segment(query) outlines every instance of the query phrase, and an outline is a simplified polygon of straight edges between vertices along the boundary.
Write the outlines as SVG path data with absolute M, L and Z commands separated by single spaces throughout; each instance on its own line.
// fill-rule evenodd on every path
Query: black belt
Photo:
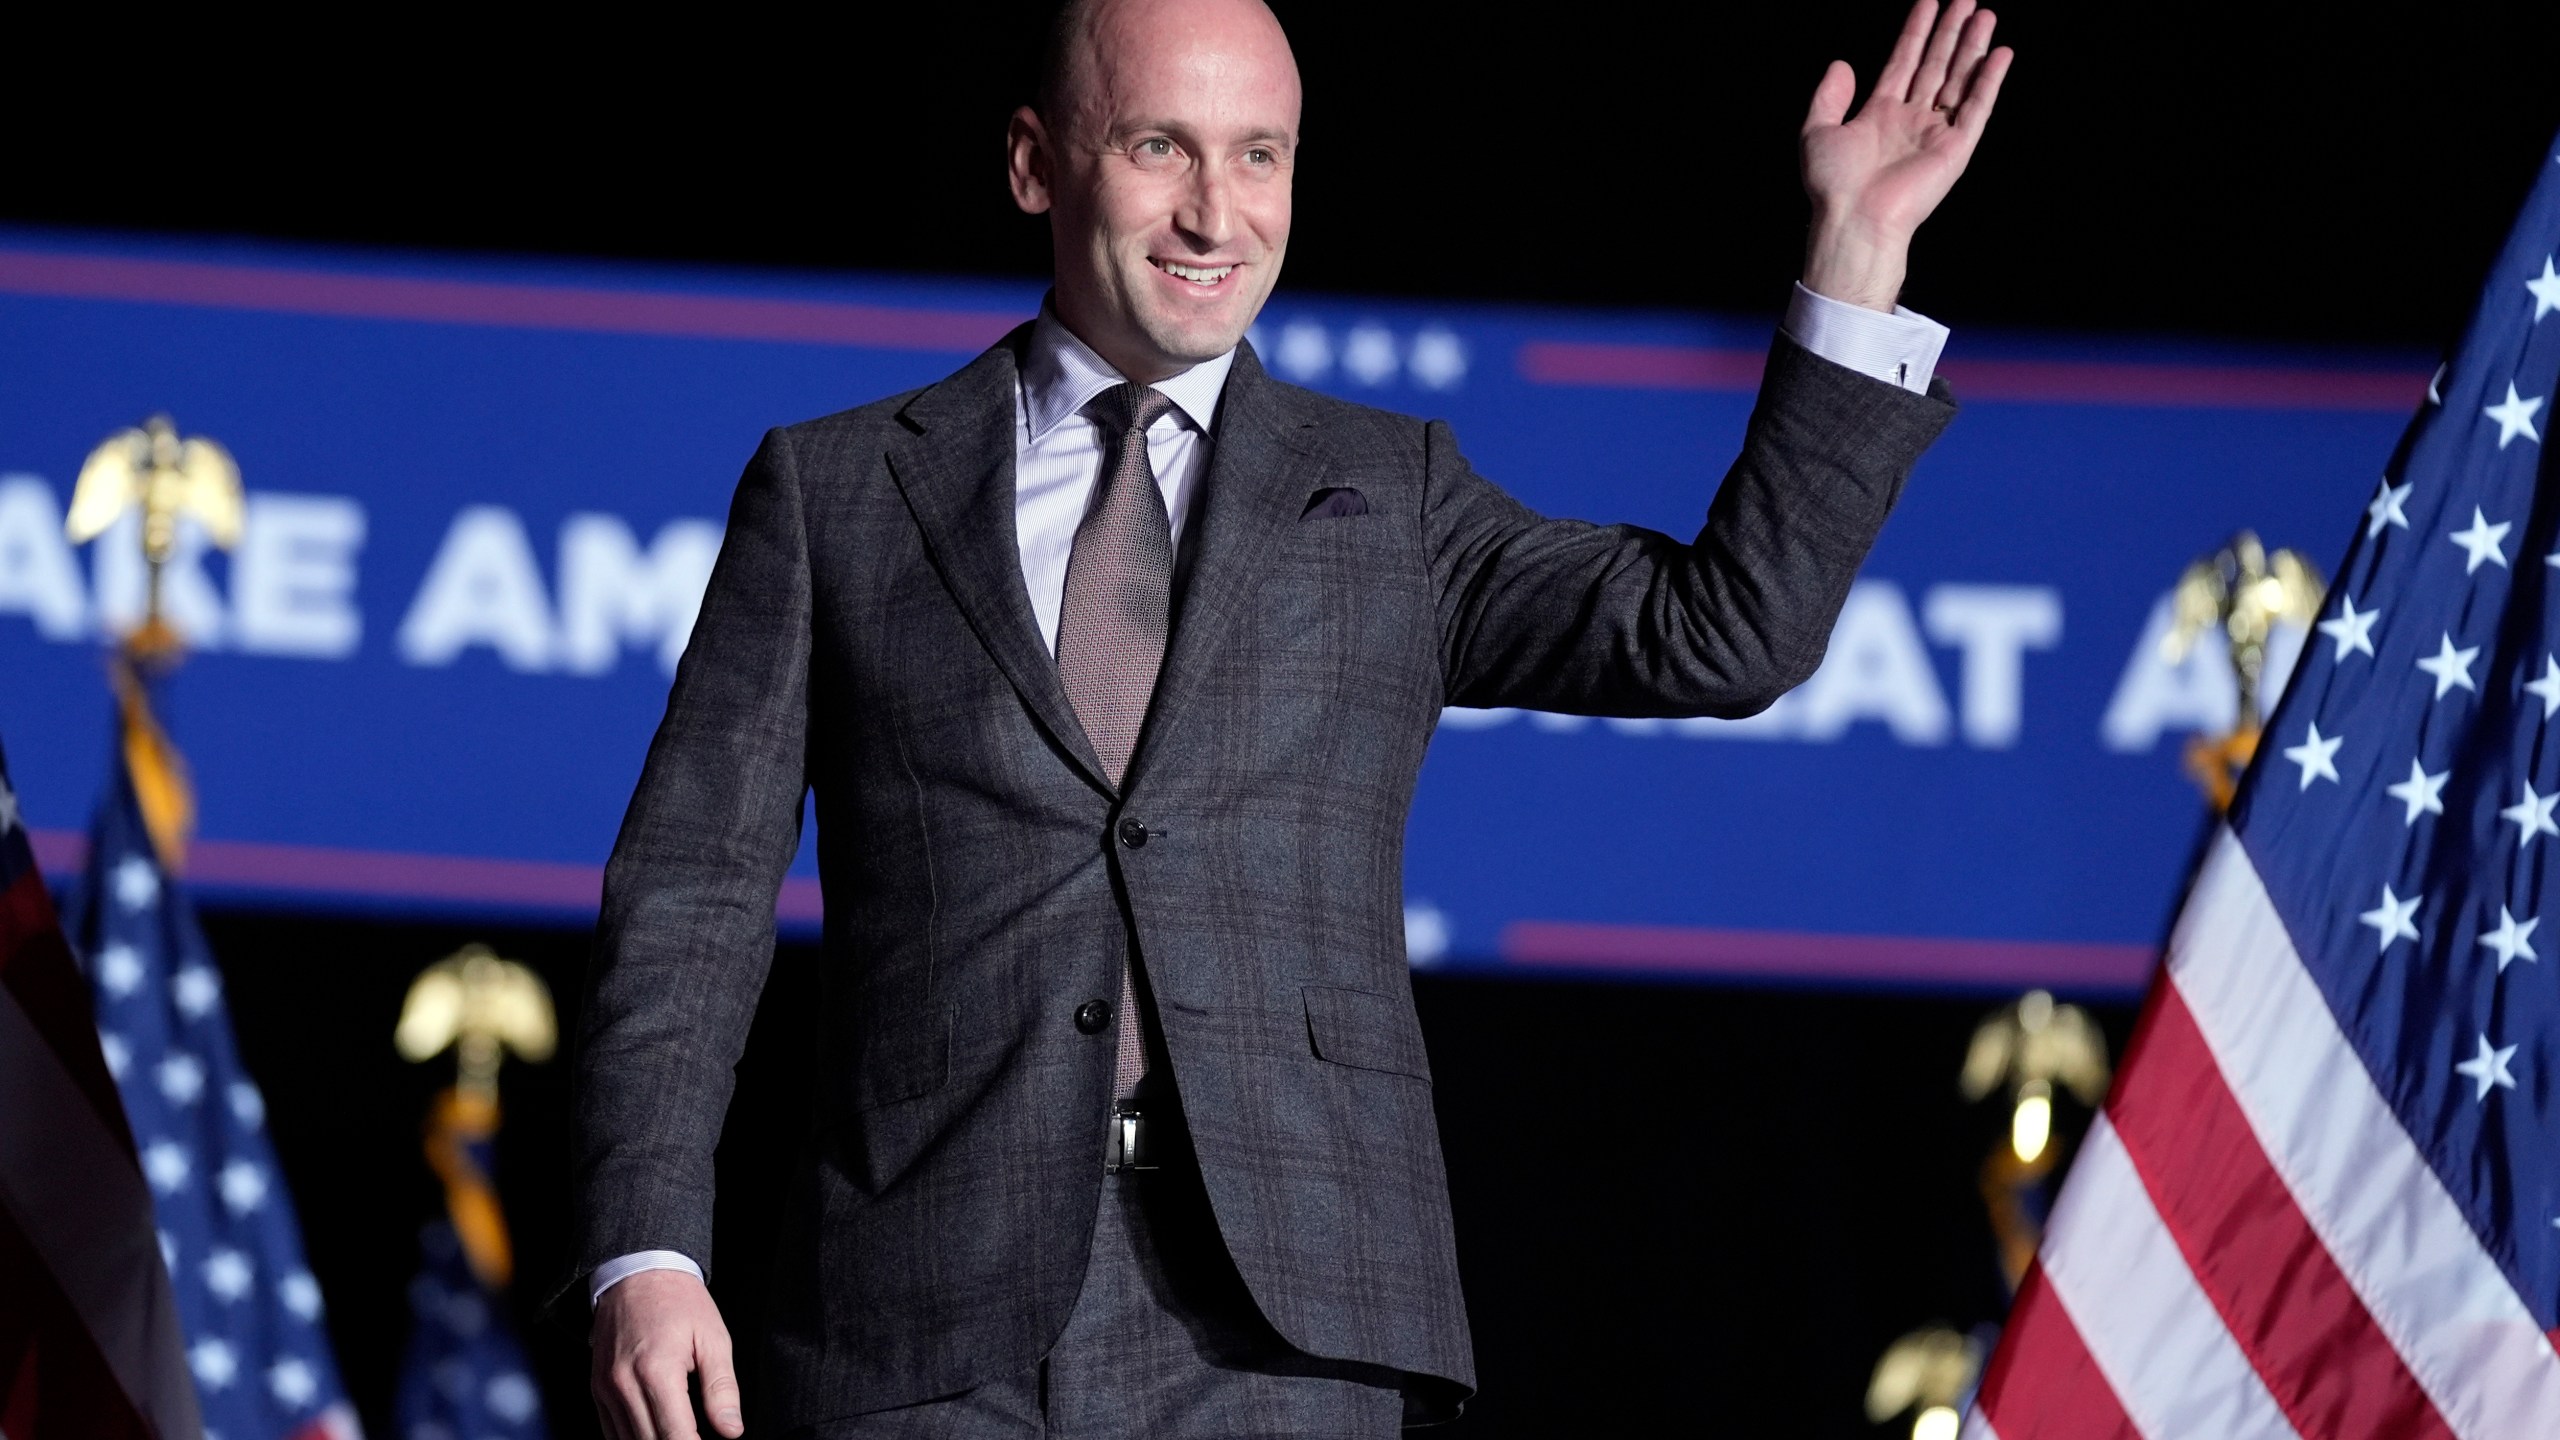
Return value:
M 1105 1155 L 1105 1173 L 1160 1170 L 1172 1159 L 1189 1151 L 1189 1138 L 1178 1109 L 1170 1105 L 1120 1099 L 1113 1104 Z

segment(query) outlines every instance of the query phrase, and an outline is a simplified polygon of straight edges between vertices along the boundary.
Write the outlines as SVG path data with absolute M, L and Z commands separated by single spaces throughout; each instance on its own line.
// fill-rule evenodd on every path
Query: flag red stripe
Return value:
M 0 894 L 0 983 L 5 983 L 72 1079 L 128 1155 L 136 1154 L 128 1121 L 100 1049 L 89 988 L 64 940 L 42 875 L 31 866 Z
M 2395 1440 L 2451 1440 L 2451 1430 L 2360 1299 L 2263 1151 L 2174 982 L 2156 985 L 2124 1060 L 2125 1079 L 2107 1111 L 2145 1187 L 2203 1291 L 2303 1440 L 2391 1437 Z
M 2002 1440 L 2144 1440 L 2124 1411 L 2109 1381 L 2096 1365 L 2072 1319 L 2047 1284 L 2040 1267 L 2031 1267 L 2018 1291 L 2001 1342 L 1979 1388 L 1976 1404 Z
M 9 1440 L 153 1440 L 152 1434 L 99 1352 L 96 1343 L 54 1278 L 5 1208 L 0 1208 L 0 1327 L 0 1424 Z

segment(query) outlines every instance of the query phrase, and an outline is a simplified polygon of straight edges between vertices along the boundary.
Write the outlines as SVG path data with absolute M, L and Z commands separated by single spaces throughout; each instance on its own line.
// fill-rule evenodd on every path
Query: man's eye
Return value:
M 1141 153 L 1151 158 L 1170 158 L 1175 152 L 1175 148 L 1171 141 L 1164 137 L 1156 137 L 1143 142 L 1139 148 Z
M 1277 157 L 1270 150 L 1258 147 L 1248 151 L 1246 157 L 1249 163 L 1259 166 L 1274 164 Z

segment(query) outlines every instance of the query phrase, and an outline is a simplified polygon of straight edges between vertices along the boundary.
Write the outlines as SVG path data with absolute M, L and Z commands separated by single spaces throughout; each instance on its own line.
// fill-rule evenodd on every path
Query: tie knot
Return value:
M 1112 439 L 1124 439 L 1133 432 L 1143 432 L 1173 408 L 1173 400 L 1142 382 L 1126 381 L 1099 394 L 1086 407 L 1087 412 Z

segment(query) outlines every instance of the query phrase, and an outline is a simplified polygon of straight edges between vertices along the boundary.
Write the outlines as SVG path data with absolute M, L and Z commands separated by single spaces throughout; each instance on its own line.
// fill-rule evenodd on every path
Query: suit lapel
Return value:
M 1286 392 L 1265 376 L 1250 345 L 1241 342 L 1221 399 L 1211 463 L 1194 502 L 1198 512 L 1185 548 L 1197 548 L 1187 563 L 1188 577 L 1144 731 L 1130 769 L 1132 781 L 1143 774 L 1151 756 L 1164 752 L 1195 702 L 1202 676 L 1249 605 L 1268 565 L 1327 467 L 1316 447 L 1316 431 L 1286 404 Z
M 1039 722 L 1093 783 L 1108 792 L 1111 788 L 1066 695 L 1054 659 L 1040 636 L 1022 574 L 1016 519 L 1015 452 L 1017 354 L 1029 327 L 1025 325 L 956 374 L 918 395 L 899 413 L 909 433 L 894 442 L 886 456 L 936 567 L 984 646 Z

